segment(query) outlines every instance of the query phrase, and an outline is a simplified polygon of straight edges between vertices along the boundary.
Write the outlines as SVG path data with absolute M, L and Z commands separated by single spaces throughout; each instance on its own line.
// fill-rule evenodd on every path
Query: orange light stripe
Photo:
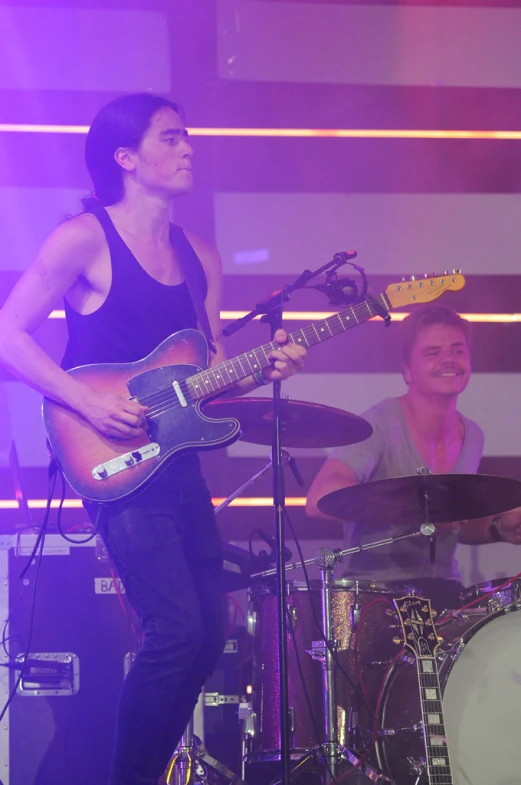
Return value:
M 512 323 L 521 322 L 521 313 L 461 313 L 460 316 L 471 322 L 480 323 Z M 335 311 L 285 311 L 283 314 L 283 320 L 288 321 L 316 321 L 327 318 L 335 314 Z M 241 318 L 247 315 L 248 311 L 241 311 L 223 310 L 220 314 L 222 320 L 229 320 Z M 390 314 L 393 321 L 403 321 L 409 314 L 406 312 L 394 312 Z M 55 310 L 50 313 L 48 318 L 53 319 L 65 319 L 65 310 Z M 380 321 L 380 317 L 374 317 L 368 321 Z M 256 320 L 261 318 L 259 315 Z
M 187 129 L 192 136 L 220 137 L 261 137 L 284 138 L 377 138 L 388 139 L 392 138 L 425 139 L 484 139 L 507 140 L 521 140 L 521 131 L 487 130 L 443 130 L 421 129 L 323 129 L 301 128 L 239 128 L 195 127 Z M 85 134 L 89 131 L 89 126 L 83 125 L 35 124 L 0 123 L 0 132 L 9 133 Z
M 238 507 L 269 507 L 273 506 L 273 501 L 272 497 L 238 497 L 231 502 L 229 506 Z M 2 499 L 0 502 L 0 509 L 4 510 L 13 509 L 18 509 L 19 505 L 17 499 Z M 285 501 L 287 506 L 297 507 L 301 506 L 305 506 L 306 501 L 305 497 L 288 497 Z M 82 509 L 82 503 L 80 499 L 74 498 L 64 500 L 63 507 L 67 509 Z M 47 505 L 47 500 L 43 499 L 30 499 L 27 506 L 32 509 L 45 509 Z M 214 505 L 219 505 L 226 499 L 218 497 L 212 499 Z M 59 500 L 56 499 L 52 501 L 51 506 L 54 509 L 59 506 Z

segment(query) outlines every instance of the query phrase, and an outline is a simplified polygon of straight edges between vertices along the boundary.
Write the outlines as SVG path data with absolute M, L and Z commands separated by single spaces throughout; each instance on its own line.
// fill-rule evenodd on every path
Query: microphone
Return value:
M 270 548 L 270 553 L 266 553 L 265 551 L 261 551 L 259 555 L 260 559 L 269 563 L 274 562 L 277 547 L 276 538 L 257 528 L 255 531 L 258 535 Z M 292 553 L 290 549 L 285 546 L 284 549 L 284 562 L 289 561 L 292 557 Z

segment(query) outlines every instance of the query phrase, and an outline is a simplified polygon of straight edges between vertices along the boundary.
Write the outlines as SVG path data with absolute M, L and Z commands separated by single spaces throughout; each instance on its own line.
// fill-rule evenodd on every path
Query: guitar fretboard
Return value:
M 257 371 L 270 366 L 269 353 L 279 346 L 273 341 L 190 377 L 184 382 L 192 399 L 199 399 L 218 391 L 235 383 Z M 313 323 L 289 335 L 289 340 L 309 348 L 353 327 L 377 315 L 379 310 L 365 299 L 360 303 L 324 319 Z M 373 298 L 384 311 L 391 310 L 391 305 L 385 293 Z
M 423 722 L 423 729 L 426 749 L 428 778 L 429 785 L 453 785 L 444 720 L 440 686 L 436 658 L 423 656 L 417 658 L 417 664 Z

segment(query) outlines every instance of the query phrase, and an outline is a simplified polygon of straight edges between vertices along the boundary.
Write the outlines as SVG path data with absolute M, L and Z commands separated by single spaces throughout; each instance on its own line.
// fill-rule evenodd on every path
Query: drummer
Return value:
M 335 490 L 369 481 L 417 474 L 421 467 L 433 473 L 477 473 L 483 451 L 484 437 L 479 425 L 457 411 L 458 396 L 468 385 L 471 373 L 470 349 L 471 325 L 449 307 L 430 305 L 414 310 L 401 324 L 402 373 L 408 390 L 398 398 L 386 398 L 361 415 L 373 426 L 373 435 L 359 444 L 336 448 L 325 462 L 309 489 L 306 511 L 311 517 L 330 518 L 316 507 L 319 499 Z M 466 521 L 437 525 L 436 560 L 431 564 L 429 542 L 422 536 L 351 555 L 346 571 L 349 577 L 417 586 L 432 599 L 435 607 L 458 607 L 461 584 L 455 555 L 456 543 L 483 544 L 502 541 L 521 545 L 521 508 L 470 522 Z M 372 527 L 361 522 L 344 525 L 347 547 L 404 533 L 399 527 L 387 524 Z

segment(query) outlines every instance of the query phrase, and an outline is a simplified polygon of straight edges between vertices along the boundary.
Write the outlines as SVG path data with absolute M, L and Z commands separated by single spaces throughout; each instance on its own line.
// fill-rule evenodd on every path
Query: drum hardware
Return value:
M 432 537 L 433 524 L 422 524 L 419 530 L 405 534 L 395 536 L 356 546 L 351 547 L 347 549 L 335 549 L 330 551 L 333 555 L 336 561 L 340 562 L 345 556 L 380 547 L 389 545 L 407 539 L 421 536 Z M 305 560 L 285 565 L 285 572 L 288 572 L 315 564 L 318 564 L 317 560 L 317 556 Z M 251 574 L 251 579 L 266 578 L 275 575 L 275 567 Z M 324 499 L 333 494 L 328 494 Z
M 350 707 L 347 735 L 353 749 L 340 742 L 337 727 L 337 714 L 338 708 L 335 677 L 335 658 L 341 648 L 341 642 L 338 638 L 333 627 L 332 596 L 338 585 L 332 581 L 337 560 L 341 562 L 344 552 L 321 547 L 313 559 L 294 565 L 288 565 L 287 569 L 314 563 L 320 570 L 319 590 L 322 621 L 315 620 L 322 632 L 322 640 L 311 642 L 311 646 L 304 649 L 311 659 L 320 663 L 321 667 L 323 727 L 323 738 L 316 746 L 304 750 L 291 769 L 291 778 L 310 764 L 322 768 L 322 779 L 325 785 L 332 783 L 348 763 L 356 767 L 370 781 L 378 783 L 393 783 L 392 779 L 369 763 L 367 753 L 358 753 L 356 749 L 363 749 L 363 736 L 356 707 Z M 364 582 L 355 580 L 352 584 L 354 613 L 348 613 L 352 634 L 359 623 L 363 610 L 361 595 Z M 291 592 L 288 584 L 286 598 L 291 616 L 298 616 L 297 606 L 290 604 Z M 277 759 L 276 750 L 262 752 L 262 760 Z M 268 569 L 251 577 L 270 577 L 275 571 Z M 409 534 L 405 537 L 422 535 L 422 531 Z M 260 703 L 269 703 L 269 699 L 264 695 Z M 257 610 L 250 614 L 258 621 Z M 355 552 L 364 548 L 353 548 L 346 552 Z M 294 751 L 300 747 L 295 742 Z M 371 544 L 364 547 L 377 547 Z M 380 544 L 387 544 L 388 539 Z M 367 588 L 364 593 L 367 599 Z
M 191 782 L 196 781 L 204 784 L 208 783 L 208 769 L 217 774 L 221 778 L 235 785 L 247 785 L 241 778 L 209 754 L 199 738 L 194 733 L 194 720 L 193 715 L 164 773 L 159 781 L 159 785 L 186 785 Z

